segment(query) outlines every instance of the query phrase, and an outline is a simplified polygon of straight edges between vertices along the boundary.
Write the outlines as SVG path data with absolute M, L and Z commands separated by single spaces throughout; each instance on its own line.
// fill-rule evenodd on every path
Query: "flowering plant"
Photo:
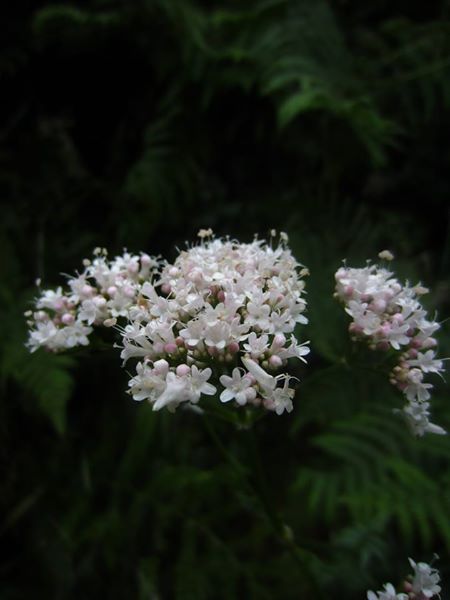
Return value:
M 403 584 L 404 592 L 397 593 L 394 586 L 390 583 L 384 584 L 384 590 L 376 592 L 370 591 L 367 592 L 367 600 L 426 600 L 438 596 L 441 590 L 439 572 L 429 564 L 422 562 L 416 563 L 413 559 L 409 558 L 409 562 L 414 572 Z
M 431 373 L 439 374 L 443 372 L 443 361 L 437 358 L 435 350 L 437 342 L 433 335 L 440 327 L 437 321 L 429 319 L 418 298 L 429 291 L 420 284 L 412 287 L 407 283 L 403 285 L 394 277 L 392 272 L 377 265 L 368 264 L 365 268 L 351 268 L 345 265 L 336 272 L 336 289 L 335 296 L 344 304 L 346 313 L 352 317 L 349 330 L 353 340 L 366 342 L 371 349 L 391 354 L 392 369 L 389 376 L 390 382 L 403 393 L 407 401 L 402 412 L 414 435 L 422 436 L 427 432 L 444 435 L 445 430 L 429 421 L 429 404 L 431 384 L 423 381 L 426 374 Z M 382 251 L 379 256 L 391 261 L 393 257 L 389 251 Z
M 173 413 L 180 405 L 203 415 L 205 424 L 209 429 L 207 397 L 216 397 L 216 407 L 222 404 L 247 409 L 237 414 L 254 415 L 253 409 L 280 414 L 293 411 L 296 378 L 289 374 L 290 361 L 306 362 L 305 357 L 310 351 L 308 341 L 300 342 L 298 336 L 306 323 L 305 278 L 310 272 L 294 258 L 284 232 L 274 243 L 275 231 L 269 242 L 255 238 L 251 243 L 241 243 L 230 238 L 216 239 L 210 230 L 200 230 L 200 242 L 181 250 L 173 263 L 143 253 L 136 255 L 125 252 L 111 260 L 104 249 L 96 248 L 93 259 L 83 261 L 83 271 L 68 279 L 66 288 L 42 291 L 35 302 L 35 310 L 27 313 L 30 330 L 27 345 L 32 353 L 40 347 L 55 352 L 88 345 L 95 328 L 108 327 L 118 334 L 117 346 L 124 364 L 135 362 L 135 372 L 128 381 L 129 393 L 136 401 L 148 401 L 155 412 L 164 408 Z M 348 328 L 352 339 L 384 354 L 389 365 L 389 380 L 405 397 L 407 402 L 402 412 L 415 436 L 427 433 L 445 434 L 444 429 L 428 421 L 431 383 L 424 382 L 425 375 L 443 373 L 443 361 L 436 357 L 434 333 L 439 329 L 439 322 L 429 319 L 419 299 L 427 290 L 422 286 L 402 285 L 387 268 L 369 264 L 363 268 L 341 267 L 336 273 L 336 295 L 352 320 Z M 259 497 L 276 534 L 299 563 L 309 581 L 309 591 L 319 599 L 321 594 L 312 574 L 310 553 L 298 547 L 278 513 L 270 505 L 261 465 L 257 463 L 254 470 L 260 481 L 249 485 Z M 439 593 L 439 574 L 426 563 L 416 563 L 409 559 L 415 575 L 405 585 L 405 592 L 397 593 L 392 584 L 386 584 L 383 591 L 366 593 L 368 600 L 423 600 Z M 211 438 L 234 467 L 236 463 L 211 429 Z M 380 258 L 391 259 L 390 253 L 382 252 Z

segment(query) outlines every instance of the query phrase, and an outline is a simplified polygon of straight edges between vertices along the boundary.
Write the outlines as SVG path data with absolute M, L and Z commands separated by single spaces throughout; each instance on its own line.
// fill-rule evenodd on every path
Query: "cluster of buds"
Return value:
M 110 327 L 115 325 L 119 317 L 127 317 L 129 308 L 134 305 L 142 282 L 150 279 L 159 265 L 158 260 L 144 254 L 137 256 L 126 252 L 122 255 L 108 261 L 106 249 L 96 248 L 92 260 L 87 259 L 83 260 L 83 271 L 68 279 L 66 288 L 59 287 L 55 290 L 44 290 L 35 301 L 35 310 L 26 312 L 30 329 L 27 345 L 32 352 L 41 347 L 56 352 L 79 346 L 89 345 L 89 336 L 96 325 Z
M 281 372 L 290 358 L 303 359 L 310 349 L 304 344 L 299 344 L 293 332 L 297 323 L 305 324 L 304 276 L 309 272 L 297 263 L 288 247 L 286 234 L 281 234 L 276 248 L 259 239 L 247 244 L 227 239 L 215 239 L 210 230 L 200 230 L 200 243 L 180 253 L 173 264 L 165 264 L 157 281 L 142 285 L 136 304 L 129 311 L 130 323 L 121 330 L 123 341 L 122 357 L 124 361 L 138 357 L 137 374 L 129 381 L 130 392 L 135 400 L 148 400 L 156 411 L 164 407 L 174 411 L 181 403 L 196 404 L 202 395 L 220 394 L 221 402 L 233 401 L 237 405 L 262 406 L 279 414 L 292 411 L 294 388 L 289 385 L 293 377 Z
M 376 592 L 370 591 L 367 592 L 367 600 L 427 600 L 439 595 L 441 588 L 439 584 L 440 578 L 439 572 L 428 564 L 423 562 L 417 563 L 409 557 L 409 562 L 415 573 L 410 575 L 403 584 L 404 592 L 397 593 L 391 582 L 384 585 L 384 590 Z
M 385 351 L 394 351 L 396 363 L 390 374 L 390 382 L 403 393 L 407 401 L 402 412 L 414 434 L 420 436 L 427 432 L 442 434 L 446 433 L 443 429 L 429 421 L 429 401 L 432 384 L 424 382 L 424 375 L 431 373 L 439 374 L 444 370 L 442 361 L 436 358 L 435 348 L 437 343 L 433 335 L 440 327 L 439 322 L 427 319 L 427 314 L 418 298 L 429 291 L 420 285 L 412 287 L 407 283 L 403 285 L 394 277 L 392 272 L 377 265 L 368 265 L 364 268 L 351 268 L 343 265 L 335 274 L 336 284 L 336 297 L 344 303 L 346 312 L 353 318 L 348 328 L 352 339 L 365 341 L 371 349 Z M 386 250 L 379 254 L 380 258 L 392 260 L 393 256 Z

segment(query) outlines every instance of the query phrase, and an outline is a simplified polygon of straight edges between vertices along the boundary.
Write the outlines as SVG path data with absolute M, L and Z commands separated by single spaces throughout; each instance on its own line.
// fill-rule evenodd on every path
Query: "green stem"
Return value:
M 261 461 L 254 429 L 246 430 L 245 434 L 249 443 L 253 466 L 253 476 L 249 476 L 248 471 L 226 448 L 209 420 L 206 413 L 203 417 L 206 429 L 220 453 L 243 480 L 248 489 L 256 495 L 262 506 L 265 514 L 273 532 L 290 554 L 299 567 L 305 578 L 310 593 L 315 600 L 324 600 L 325 596 L 319 586 L 310 566 L 312 555 L 297 545 L 279 513 L 277 513 L 273 506 L 269 489 Z

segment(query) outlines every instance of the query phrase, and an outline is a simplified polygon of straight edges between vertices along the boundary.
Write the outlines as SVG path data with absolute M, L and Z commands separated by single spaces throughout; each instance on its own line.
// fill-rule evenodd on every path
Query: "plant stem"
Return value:
M 319 586 L 310 566 L 312 555 L 297 545 L 280 514 L 275 510 L 271 501 L 271 497 L 260 456 L 255 433 L 252 427 L 243 431 L 246 436 L 253 465 L 253 470 L 250 476 L 247 468 L 242 465 L 225 447 L 206 414 L 203 417 L 207 431 L 220 453 L 242 479 L 249 490 L 256 495 L 263 508 L 267 519 L 275 535 L 287 550 L 302 572 L 308 587 L 308 591 L 315 600 L 324 600 L 325 596 Z

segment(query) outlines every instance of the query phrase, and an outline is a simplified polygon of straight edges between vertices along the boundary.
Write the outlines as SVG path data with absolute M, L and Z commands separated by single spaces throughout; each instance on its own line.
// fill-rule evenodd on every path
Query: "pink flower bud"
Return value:
M 56 300 L 54 304 L 54 309 L 58 311 L 61 311 L 64 307 L 64 301 L 62 300 Z
M 106 299 L 102 296 L 96 296 L 93 300 L 94 304 L 98 307 L 100 308 L 106 305 Z
M 178 275 L 179 271 L 177 267 L 171 267 L 168 271 L 169 276 L 172 277 L 176 277 Z
M 422 348 L 423 344 L 423 343 L 420 339 L 416 338 L 413 338 L 410 342 L 410 347 L 414 349 L 418 349 Z
M 281 367 L 282 365 L 282 360 L 279 356 L 275 355 L 272 355 L 269 360 L 269 363 L 272 367 L 277 368 Z
M 402 314 L 401 313 L 397 313 L 392 316 L 392 321 L 393 321 L 400 325 L 403 324 L 404 320 L 404 318 Z
M 176 370 L 176 374 L 181 377 L 184 376 L 188 375 L 190 372 L 190 368 L 188 365 L 184 364 L 181 364 L 177 366 Z
M 283 347 L 285 345 L 286 341 L 286 339 L 284 335 L 282 334 L 276 334 L 273 341 L 273 346 L 279 348 Z
M 167 373 L 169 368 L 169 363 L 164 359 L 160 359 L 156 361 L 155 361 L 153 365 L 154 371 L 158 374 L 163 375 Z
M 61 322 L 66 325 L 69 325 L 73 323 L 75 319 L 74 320 L 74 316 L 70 313 L 65 313 L 61 318 Z
M 133 298 L 135 295 L 135 291 L 133 287 L 127 285 L 123 287 L 124 295 L 128 297 L 129 298 Z
M 162 283 L 161 289 L 162 293 L 167 295 L 170 294 L 171 290 L 171 286 L 169 284 L 165 283 L 163 285 Z
M 86 284 L 82 286 L 81 293 L 84 296 L 88 296 L 92 295 L 94 288 L 88 284 Z
M 117 292 L 117 287 L 115 286 L 110 286 L 109 288 L 108 286 L 107 292 L 110 297 L 113 297 Z
M 430 337 L 423 341 L 422 346 L 424 348 L 432 348 L 437 346 L 437 341 L 435 338 L 431 337 Z
M 224 302 L 225 300 L 225 292 L 223 290 L 219 290 L 217 294 L 217 298 L 219 301 L 220 302 Z
M 142 267 L 143 266 L 148 266 L 151 264 L 151 260 L 150 256 L 146 254 L 142 254 L 140 259 Z
M 352 286 L 348 285 L 343 287 L 343 293 L 347 296 L 352 296 L 354 292 L 354 288 Z
M 378 343 L 377 342 L 376 349 L 378 350 L 386 352 L 390 349 L 390 344 L 386 341 L 382 341 Z
M 239 350 L 239 345 L 238 343 L 233 341 L 227 347 L 229 352 L 234 353 L 238 352 Z
M 117 318 L 107 318 L 109 319 L 105 319 L 105 320 L 103 323 L 104 326 L 107 327 L 113 327 L 117 322 Z
M 176 345 L 179 347 L 183 347 L 185 346 L 185 342 L 183 338 L 179 336 L 175 340 Z
M 385 311 L 386 307 L 386 301 L 380 298 L 371 303 L 371 308 L 376 312 L 381 313 Z
M 250 387 L 245 390 L 245 394 L 247 401 L 251 401 L 255 399 L 257 394 L 256 391 L 253 387 Z
M 386 337 L 391 333 L 392 329 L 390 324 L 388 323 L 383 323 L 378 330 L 379 335 L 383 337 Z
M 176 352 L 177 350 L 177 345 L 174 343 L 168 343 L 164 345 L 164 351 L 168 353 L 168 354 L 172 354 Z

